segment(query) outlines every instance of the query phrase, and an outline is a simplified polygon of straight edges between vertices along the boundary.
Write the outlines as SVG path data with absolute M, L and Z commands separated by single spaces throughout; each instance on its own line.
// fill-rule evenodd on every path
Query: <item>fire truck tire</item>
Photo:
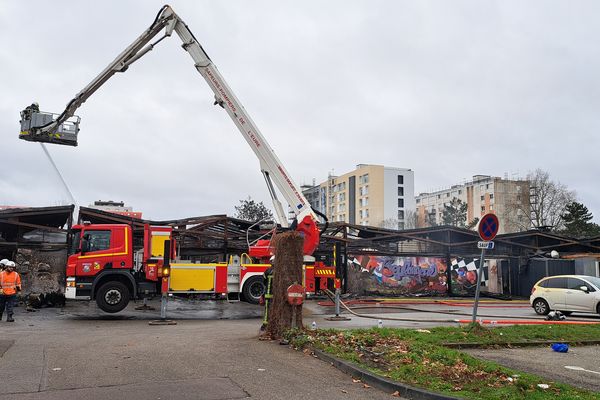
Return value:
M 126 285 L 118 281 L 111 281 L 102 285 L 98 290 L 96 296 L 96 302 L 99 308 L 105 312 L 110 313 L 116 313 L 121 311 L 126 307 L 129 302 L 130 296 L 129 290 Z
M 259 304 L 260 298 L 265 292 L 266 288 L 262 276 L 253 276 L 248 279 L 245 283 L 243 287 L 242 294 L 246 302 L 253 304 Z

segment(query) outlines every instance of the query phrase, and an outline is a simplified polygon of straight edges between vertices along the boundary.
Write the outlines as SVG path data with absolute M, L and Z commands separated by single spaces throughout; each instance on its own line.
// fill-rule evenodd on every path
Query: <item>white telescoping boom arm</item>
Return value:
M 199 73 L 203 76 L 215 95 L 215 102 L 225 109 L 240 131 L 260 161 L 260 167 L 268 186 L 280 224 L 284 227 L 288 226 L 287 217 L 273 187 L 273 181 L 289 204 L 298 222 L 297 230 L 303 232 L 305 239 L 305 254 L 311 254 L 318 245 L 319 235 L 317 225 L 317 216 L 304 196 L 244 108 L 227 84 L 214 64 L 183 20 L 166 4 L 160 10 L 151 26 L 144 32 L 79 93 L 68 104 L 65 110 L 50 124 L 37 128 L 37 133 L 51 133 L 66 120 L 74 115 L 75 111 L 98 89 L 117 72 L 123 72 L 134 62 L 153 49 L 154 46 L 175 31 L 182 41 L 182 46 L 191 56 Z M 149 43 L 164 28 L 165 34 L 153 43 Z M 312 241 L 311 245 L 307 247 L 307 241 Z

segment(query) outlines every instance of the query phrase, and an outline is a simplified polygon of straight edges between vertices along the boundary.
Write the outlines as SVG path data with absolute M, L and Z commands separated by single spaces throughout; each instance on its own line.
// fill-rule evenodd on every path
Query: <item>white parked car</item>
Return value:
M 562 275 L 543 278 L 533 286 L 530 298 L 530 304 L 538 315 L 547 315 L 551 310 L 559 311 L 566 315 L 568 315 L 574 312 L 595 313 L 600 314 L 600 278 L 596 277 L 580 275 Z

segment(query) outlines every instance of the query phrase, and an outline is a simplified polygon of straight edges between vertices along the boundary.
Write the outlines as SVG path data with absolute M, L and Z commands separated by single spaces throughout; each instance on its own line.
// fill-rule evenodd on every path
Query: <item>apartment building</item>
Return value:
M 99 200 L 88 206 L 92 208 L 117 214 L 131 217 L 141 219 L 142 217 L 142 212 L 133 211 L 132 207 L 125 206 L 124 202 L 117 202 L 109 200 L 105 201 Z
M 339 176 L 330 175 L 326 181 L 316 185 L 302 187 L 303 193 L 313 207 L 326 215 L 330 221 L 343 221 L 351 224 L 377 226 L 383 226 L 404 229 L 408 212 L 415 213 L 414 186 L 414 172 L 409 169 L 366 164 L 359 164 L 356 169 Z
M 526 222 L 529 216 L 530 208 L 530 186 L 528 180 L 511 180 L 485 175 L 474 175 L 472 181 L 461 184 L 453 185 L 449 188 L 428 193 L 421 193 L 416 197 L 417 223 L 422 227 L 443 224 L 443 211 L 447 203 L 456 198 L 467 204 L 466 224 L 488 213 L 495 213 L 500 222 L 499 233 L 516 232 L 527 228 Z

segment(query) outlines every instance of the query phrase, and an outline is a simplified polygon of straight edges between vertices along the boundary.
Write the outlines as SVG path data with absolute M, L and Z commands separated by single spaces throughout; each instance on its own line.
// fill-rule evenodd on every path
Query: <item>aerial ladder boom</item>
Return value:
M 215 95 L 215 103 L 225 109 L 259 160 L 261 170 L 266 180 L 279 222 L 284 227 L 289 227 L 286 215 L 274 189 L 273 182 L 290 206 L 297 222 L 296 229 L 304 235 L 304 255 L 311 255 L 319 244 L 319 233 L 317 225 L 317 215 L 274 152 L 201 45 L 185 23 L 169 6 L 165 5 L 160 10 L 151 26 L 129 46 L 95 78 L 68 103 L 64 111 L 55 118 L 49 119 L 48 114 L 40 112 L 36 105 L 28 107 L 21 112 L 21 133 L 19 137 L 23 140 L 72 145 L 77 145 L 78 119 L 71 123 L 75 125 L 75 134 L 70 136 L 65 134 L 67 124 L 75 115 L 75 111 L 95 92 L 116 73 L 126 71 L 130 65 L 153 49 L 155 45 L 175 32 L 183 42 L 182 46 L 190 55 L 198 72 L 203 76 Z M 164 35 L 154 42 L 150 42 L 164 29 Z

